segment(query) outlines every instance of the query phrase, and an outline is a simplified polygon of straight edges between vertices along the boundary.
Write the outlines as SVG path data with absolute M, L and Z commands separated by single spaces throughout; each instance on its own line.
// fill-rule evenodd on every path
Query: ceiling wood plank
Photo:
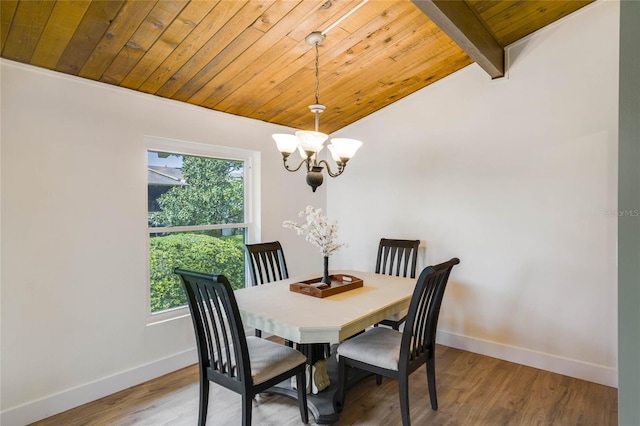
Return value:
M 175 2 L 158 2 L 135 32 L 127 42 L 124 47 L 105 71 L 100 79 L 101 81 L 117 85 L 126 77 L 135 65 L 143 58 L 146 53 L 188 4 L 186 1 L 177 1 Z
M 496 15 L 502 13 L 506 9 L 518 4 L 522 4 L 523 0 L 465 0 L 467 3 L 483 21 L 485 21 Z
M 287 50 L 293 49 L 297 53 L 302 46 L 310 48 L 297 38 L 304 38 L 309 31 L 302 37 L 300 29 L 302 25 L 312 28 L 316 28 L 317 23 L 326 21 L 328 15 L 319 9 L 322 5 L 322 1 L 302 1 L 279 19 L 277 23 L 270 28 L 260 41 L 243 52 L 234 63 L 220 71 L 220 75 L 218 75 L 205 86 L 188 101 L 203 104 L 207 102 L 218 105 L 238 90 L 246 86 L 250 80 L 259 75 L 265 75 L 271 64 L 285 64 L 281 61 L 286 61 Z M 219 82 L 229 77 L 237 73 L 225 86 Z M 253 58 L 257 58 L 254 72 L 247 72 L 247 67 L 254 67 Z M 211 92 L 217 92 L 215 99 L 211 97 Z M 210 89 L 210 93 L 204 93 Z
M 391 0 L 383 2 L 375 1 L 370 1 L 366 3 L 359 9 L 358 9 L 356 14 L 341 22 L 338 26 L 350 34 L 361 31 L 362 27 L 374 19 L 379 19 L 380 15 L 384 16 L 387 10 L 391 11 L 400 9 L 404 9 L 414 7 L 410 1 L 411 0 Z
M 44 28 L 54 7 L 55 3 L 47 1 L 31 1 L 19 3 L 12 20 L 11 29 L 3 50 L 3 57 L 20 62 L 29 63 L 35 50 Z
M 352 71 L 363 75 L 363 79 L 359 82 L 346 81 L 334 82 L 333 87 L 340 87 L 340 93 L 331 100 L 338 105 L 348 105 L 348 107 L 334 110 L 340 121 L 365 112 L 362 107 L 369 107 L 376 100 L 383 100 L 387 105 L 416 90 L 422 88 L 451 73 L 452 63 L 456 70 L 473 62 L 462 49 L 441 31 L 435 31 L 435 25 L 428 23 L 434 26 L 433 30 L 424 25 L 419 29 L 421 38 L 428 41 L 430 47 L 427 52 L 411 37 L 400 38 L 395 44 L 392 50 L 399 52 L 394 58 L 388 57 L 387 65 L 381 71 L 376 73 L 375 78 L 367 78 L 373 64 L 381 64 L 384 59 L 384 52 L 359 65 L 358 69 Z M 452 62 L 443 62 L 444 57 L 454 58 Z
M 320 101 L 331 100 L 321 118 L 324 117 L 324 130 L 332 129 L 330 122 L 335 112 L 334 99 L 347 93 L 342 85 L 359 84 L 370 79 L 376 80 L 378 74 L 388 66 L 387 62 L 376 64 L 369 69 L 361 68 L 370 59 L 382 53 L 381 59 L 389 56 L 383 53 L 396 39 L 408 35 L 421 26 L 420 23 L 427 21 L 421 12 L 412 6 L 408 8 L 399 3 L 392 5 L 381 3 L 384 9 L 379 10 L 378 16 L 363 26 L 352 35 L 331 49 L 320 48 Z M 263 117 L 269 121 L 278 122 L 290 122 L 294 124 L 308 123 L 312 116 L 307 107 L 313 100 L 314 77 L 313 62 L 311 62 L 297 81 L 285 81 L 280 88 L 282 92 L 264 107 Z M 297 99 L 301 100 L 292 107 L 284 109 L 279 105 L 283 104 L 283 99 Z M 358 75 L 357 80 L 349 76 Z M 296 95 L 298 91 L 306 96 Z
M 296 0 L 294 1 L 290 1 L 285 4 L 281 4 L 281 2 L 277 2 L 264 12 L 252 25 L 252 27 L 259 30 L 263 33 L 267 33 L 269 31 L 276 25 L 289 13 L 296 7 L 299 5 L 300 2 L 305 0 Z M 296 30 L 294 29 L 287 35 L 291 38 L 296 39 L 295 34 Z
M 525 18 L 535 17 L 540 12 L 544 13 L 548 8 L 566 8 L 565 1 L 560 0 L 556 1 L 542 0 L 528 0 L 521 3 L 511 3 L 509 7 L 504 8 L 491 16 L 487 16 L 483 18 L 486 26 L 491 29 L 494 33 L 498 34 L 507 27 L 511 26 L 516 23 Z
M 5 44 L 18 3 L 18 1 L 6 0 L 0 2 L 0 50 L 4 49 Z
M 308 109 L 308 105 L 314 102 L 314 59 L 311 59 L 303 68 L 276 86 L 270 92 L 261 94 L 266 102 L 251 115 L 260 117 L 267 121 L 281 124 L 289 121 L 289 117 L 294 117 L 300 120 L 308 120 L 311 116 Z M 328 88 L 322 80 L 327 74 L 332 72 L 336 64 L 346 62 L 337 60 L 341 55 L 354 53 L 353 48 L 364 40 L 368 40 L 371 44 L 371 35 L 379 31 L 383 27 L 406 13 L 408 8 L 402 6 L 402 2 L 391 3 L 383 2 L 370 2 L 363 7 L 369 14 L 366 20 L 361 21 L 360 29 L 351 28 L 354 32 L 344 39 L 338 38 L 339 42 L 332 45 L 320 48 L 320 58 L 321 100 L 330 95 L 324 90 Z M 289 124 L 295 126 L 299 124 L 299 120 L 293 119 Z M 332 33 L 326 37 L 333 38 Z M 292 103 L 291 99 L 299 101 Z M 405 6 L 410 3 L 404 2 Z M 339 34 L 334 34 L 339 38 Z
M 288 50 L 300 42 L 285 36 L 270 44 L 268 49 L 264 50 L 260 53 L 256 52 L 248 55 L 245 53 L 257 50 L 253 48 L 255 44 L 241 53 L 238 57 L 206 84 L 209 85 L 218 85 L 211 90 L 207 90 L 207 98 L 199 104 L 205 107 L 213 108 L 223 100 L 244 84 L 261 70 L 267 67 L 271 64 L 279 62 L 280 57 Z M 252 70 L 247 69 L 245 61 L 251 61 L 252 66 Z M 228 78 L 232 74 L 234 78 Z M 239 58 L 244 56 L 244 60 Z
M 287 35 L 294 40 L 303 41 L 307 35 L 315 31 L 323 31 L 356 6 L 362 0 L 350 0 L 346 1 L 338 0 L 332 0 L 328 2 L 320 0 L 314 13 L 307 16 L 303 19 L 295 24 L 295 27 Z M 326 3 L 332 5 L 327 9 L 322 8 Z M 358 14 L 366 13 L 362 8 L 358 10 Z
M 50 69 L 54 69 L 65 49 L 83 18 L 91 3 L 90 1 L 74 1 L 72 2 L 56 2 L 52 12 L 31 60 L 31 64 Z
M 302 1 L 266 33 L 262 37 L 260 42 L 251 46 L 234 60 L 232 64 L 222 70 L 203 87 L 204 91 L 200 89 L 189 101 L 205 107 L 212 107 L 225 98 L 239 86 L 245 83 L 254 73 L 261 72 L 258 65 L 254 69 L 252 65 L 259 57 L 261 65 L 271 63 L 265 55 L 265 50 L 269 49 L 270 54 L 281 56 L 283 52 L 276 52 L 272 46 L 291 45 L 291 40 L 287 35 L 299 22 L 304 21 L 307 16 L 317 10 L 319 2 Z
M 251 46 L 259 40 L 263 33 L 250 25 L 230 43 L 224 47 L 223 52 L 216 56 L 194 75 L 188 83 L 183 85 L 171 98 L 183 101 L 187 101 L 191 98 L 209 82 L 216 75 L 223 69 L 230 65 L 233 61 Z
M 441 62 L 443 58 L 457 56 L 464 59 L 463 63 L 456 63 L 456 70 L 471 63 L 471 59 L 441 31 L 432 37 L 428 53 L 416 45 L 410 37 L 405 37 L 398 42 L 398 50 L 405 50 L 404 61 L 394 60 L 383 52 L 359 64 L 351 73 L 359 75 L 363 78 L 356 80 L 346 78 L 350 74 L 339 75 L 331 73 L 327 82 L 333 89 L 329 95 L 331 100 L 326 111 L 324 131 L 332 132 L 351 122 L 353 117 L 367 115 L 374 110 L 367 110 L 374 105 L 387 105 L 426 85 L 449 74 L 451 65 L 447 60 L 447 67 Z M 372 69 L 375 63 L 378 70 Z M 420 34 L 427 38 L 428 34 Z M 383 98 L 382 93 L 387 93 Z
M 287 2 L 283 3 L 249 3 L 234 15 L 187 63 L 183 65 L 179 71 L 156 92 L 159 96 L 173 97 L 178 100 L 186 101 L 216 75 L 265 34 L 261 31 L 255 28 L 254 23 L 261 20 L 269 10 L 273 9 L 270 14 L 270 19 L 277 20 L 288 13 L 291 6 L 295 6 L 296 2 Z
M 336 117 L 336 130 L 341 128 L 350 123 L 378 110 L 383 106 L 387 106 L 408 95 L 415 92 L 417 88 L 423 88 L 449 75 L 451 70 L 459 70 L 474 62 L 457 45 L 453 45 L 450 49 L 442 51 L 427 62 L 415 67 L 396 69 L 395 73 L 382 78 L 379 87 L 362 87 L 362 95 L 353 101 L 353 108 L 340 114 Z M 447 58 L 448 69 L 438 63 Z
M 262 72 L 255 75 L 215 107 L 221 110 L 243 116 L 256 116 L 256 110 L 262 106 L 265 99 L 270 99 L 266 94 L 277 86 L 297 73 L 315 60 L 315 50 L 304 43 L 298 42 L 293 48 L 288 51 L 275 62 L 264 68 Z M 323 48 L 330 48 L 337 44 L 343 37 L 328 37 L 323 44 Z M 341 28 L 333 28 L 334 35 L 340 32 L 345 33 Z
M 89 57 L 80 71 L 79 76 L 95 80 L 99 80 L 117 55 L 118 55 L 135 32 L 146 18 L 157 2 L 153 1 L 132 1 L 130 0 L 125 3 L 116 17 L 111 24 L 106 32 Z
M 305 43 L 304 39 L 310 32 L 326 28 L 359 3 L 359 1 L 334 1 L 329 9 L 325 10 L 321 8 L 300 23 L 286 36 L 299 41 L 275 61 L 263 68 L 261 72 L 255 74 L 248 80 L 216 105 L 216 109 L 239 115 L 262 119 L 259 113 L 253 113 L 263 104 L 265 99 L 270 99 L 266 93 L 288 78 L 297 73 L 302 69 L 310 69 L 308 65 L 313 63 L 315 56 L 315 52 L 313 48 Z M 323 49 L 335 45 L 337 41 L 349 36 L 340 27 L 336 27 L 323 43 Z
M 115 0 L 111 1 L 92 1 L 88 9 L 69 43 L 66 47 L 55 68 L 58 71 L 73 75 L 77 75 L 91 54 L 124 3 L 124 0 Z
M 530 9 L 525 11 L 522 7 L 516 10 L 512 10 L 512 14 L 500 21 L 491 20 L 491 23 L 487 22 L 491 30 L 495 35 L 496 38 L 504 47 L 534 32 L 592 2 L 592 0 L 586 1 L 573 0 L 569 2 L 555 1 L 541 1 L 529 2 Z
M 493 78 L 503 77 L 505 71 L 504 50 L 495 39 L 466 3 L 461 1 L 431 0 L 411 0 L 421 10 L 444 32 L 453 40 L 483 69 Z
M 197 1 L 195 2 L 190 2 L 187 6 L 153 45 L 121 82 L 121 86 L 133 89 L 137 89 L 143 84 L 150 74 L 154 72 L 191 33 L 195 30 L 198 25 L 210 12 L 216 5 L 218 1 Z
M 150 74 L 146 81 L 137 89 L 149 93 L 155 93 L 185 64 L 223 27 L 227 20 L 232 18 L 237 12 L 245 6 L 247 2 L 243 1 L 220 1 L 198 25 L 198 31 L 191 32 L 171 53 L 154 72 Z

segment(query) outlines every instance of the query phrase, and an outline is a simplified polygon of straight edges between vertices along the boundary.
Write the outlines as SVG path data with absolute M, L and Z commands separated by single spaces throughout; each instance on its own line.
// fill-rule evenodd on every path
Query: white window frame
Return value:
M 201 230 L 245 227 L 247 231 L 247 241 L 257 241 L 260 234 L 260 217 L 261 213 L 260 200 L 260 152 L 237 148 L 151 136 L 144 136 L 144 164 L 147 164 L 147 151 L 156 151 L 172 153 L 190 156 L 196 156 L 238 161 L 244 161 L 244 193 L 245 217 L 243 223 L 208 225 L 204 225 L 200 227 L 188 227 L 189 230 Z M 189 311 L 187 306 L 180 307 L 156 313 L 151 313 L 150 306 L 150 263 L 149 250 L 146 249 L 146 313 L 148 325 L 159 323 L 189 316 Z M 152 228 L 147 226 L 145 230 L 145 240 L 148 244 L 150 232 L 162 229 L 167 230 L 178 231 L 183 227 Z M 147 223 L 148 215 L 146 195 L 143 199 L 145 207 L 145 223 Z M 145 177 L 145 195 L 148 184 Z M 245 277 L 249 276 L 246 270 Z M 247 278 L 244 285 L 247 285 Z

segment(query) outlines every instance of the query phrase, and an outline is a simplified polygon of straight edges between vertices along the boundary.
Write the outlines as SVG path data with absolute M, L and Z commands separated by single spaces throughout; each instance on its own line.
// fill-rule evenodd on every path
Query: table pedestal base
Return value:
M 322 391 L 329 387 L 331 380 L 327 372 L 327 359 L 317 361 L 311 366 L 309 368 L 311 372 L 310 376 L 311 392 L 313 394 L 317 394 Z
M 327 373 L 327 360 L 323 359 L 315 362 L 313 365 L 306 365 L 306 394 L 317 394 L 327 388 L 330 384 L 330 379 Z M 291 388 L 295 390 L 297 389 L 297 382 L 296 377 L 291 377 Z
M 339 414 L 335 406 L 335 398 L 338 388 L 338 367 L 335 354 L 336 353 L 337 345 L 331 347 L 331 356 L 327 359 L 322 361 L 326 362 L 326 375 L 329 379 L 329 385 L 323 390 L 318 392 L 317 394 L 312 392 L 307 395 L 307 403 L 310 414 L 313 416 L 317 424 L 335 424 L 339 419 Z M 290 384 L 290 382 L 284 382 L 269 389 L 268 393 L 278 394 L 292 398 L 297 400 L 297 391 Z M 371 374 L 359 371 L 349 371 L 347 388 L 365 377 L 371 376 Z

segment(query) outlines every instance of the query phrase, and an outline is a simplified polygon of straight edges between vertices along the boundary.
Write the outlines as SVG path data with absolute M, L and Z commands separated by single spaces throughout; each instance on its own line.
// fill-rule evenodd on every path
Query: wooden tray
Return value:
M 312 284 L 320 283 L 322 279 L 321 277 L 311 279 L 296 283 L 290 284 L 290 291 L 315 297 L 322 298 L 341 293 L 363 286 L 363 280 L 354 276 L 346 274 L 334 274 L 329 276 L 331 282 L 331 286 L 318 288 L 311 285 Z M 351 279 L 351 281 L 344 281 L 344 278 Z

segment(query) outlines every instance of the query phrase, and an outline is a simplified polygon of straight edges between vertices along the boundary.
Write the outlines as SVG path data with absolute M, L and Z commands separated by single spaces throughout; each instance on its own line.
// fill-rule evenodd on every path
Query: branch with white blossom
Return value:
M 320 250 L 323 256 L 329 256 L 342 247 L 347 244 L 337 242 L 337 234 L 338 228 L 337 221 L 330 222 L 326 216 L 322 215 L 322 210 L 308 205 L 305 210 L 299 213 L 300 218 L 306 215 L 306 220 L 303 224 L 299 224 L 293 221 L 283 221 L 283 227 L 288 228 L 292 228 L 297 231 L 298 235 L 304 235 L 306 240 L 317 246 Z

